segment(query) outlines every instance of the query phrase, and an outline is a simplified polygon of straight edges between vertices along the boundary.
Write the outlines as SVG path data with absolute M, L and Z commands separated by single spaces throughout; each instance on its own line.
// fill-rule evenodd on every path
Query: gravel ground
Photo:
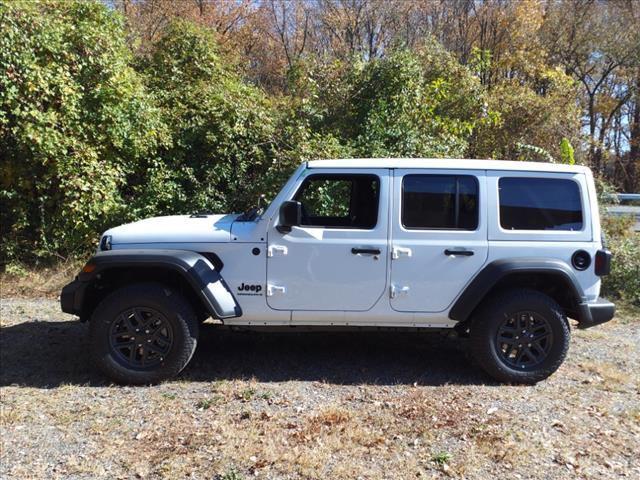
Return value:
M 574 331 L 568 360 L 552 378 L 533 387 L 497 385 L 466 359 L 464 343 L 433 335 L 401 334 L 275 334 L 231 333 L 205 323 L 195 358 L 179 379 L 153 387 L 118 387 L 110 384 L 91 367 L 85 341 L 87 327 L 62 312 L 54 300 L 2 299 L 0 315 L 0 478 L 194 478 L 235 480 L 253 478 L 329 479 L 436 478 L 640 478 L 640 316 L 637 311 L 623 312 L 615 321 L 588 331 Z

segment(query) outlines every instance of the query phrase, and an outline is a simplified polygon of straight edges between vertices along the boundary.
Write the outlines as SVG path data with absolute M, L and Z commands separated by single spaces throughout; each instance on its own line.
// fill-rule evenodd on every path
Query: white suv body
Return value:
M 101 239 L 101 252 L 87 264 L 97 266 L 96 271 L 85 272 L 62 293 L 63 310 L 89 318 L 105 295 L 133 280 L 140 281 L 161 280 L 158 276 L 165 257 L 180 258 L 196 281 L 185 282 L 200 292 L 186 294 L 195 307 L 231 326 L 272 326 L 456 328 L 464 333 L 483 304 L 508 287 L 539 291 L 556 301 L 563 315 L 578 319 L 583 327 L 610 320 L 614 305 L 599 299 L 601 276 L 608 271 L 610 256 L 602 244 L 596 192 L 591 171 L 586 167 L 544 163 L 449 159 L 338 159 L 306 162 L 297 169 L 267 209 L 261 214 L 255 210 L 246 214 L 176 216 L 152 218 L 108 230 Z

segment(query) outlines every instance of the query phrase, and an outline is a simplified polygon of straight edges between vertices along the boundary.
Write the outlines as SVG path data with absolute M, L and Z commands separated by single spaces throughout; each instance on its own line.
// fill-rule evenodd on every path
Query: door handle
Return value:
M 362 247 L 355 247 L 351 249 L 351 253 L 355 255 L 361 254 L 368 255 L 379 255 L 381 252 L 381 250 L 376 248 Z
M 390 288 L 390 296 L 392 299 L 400 296 L 404 296 L 408 295 L 410 288 L 409 286 L 398 286 L 394 284 L 392 284 Z
M 268 284 L 267 287 L 267 296 L 271 297 L 279 293 L 280 294 L 286 294 L 286 288 L 287 287 Z
M 276 255 L 276 254 L 287 255 L 289 249 L 285 246 L 275 245 L 273 245 L 268 247 L 267 254 L 268 257 L 272 257 Z
M 444 249 L 444 254 L 448 256 L 473 256 L 474 252 L 470 250 L 458 250 Z
M 399 259 L 402 255 L 409 257 L 413 256 L 412 255 L 412 250 L 409 248 L 397 247 L 393 247 L 392 252 L 392 259 Z

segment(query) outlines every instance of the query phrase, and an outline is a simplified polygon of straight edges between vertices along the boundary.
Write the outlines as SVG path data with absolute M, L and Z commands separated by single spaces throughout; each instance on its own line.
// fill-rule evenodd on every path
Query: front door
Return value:
M 395 170 L 392 208 L 391 273 L 390 302 L 393 310 L 405 312 L 441 312 L 447 309 L 467 284 L 484 265 L 488 254 L 487 229 L 486 188 L 485 171 L 436 170 Z
M 301 225 L 292 227 L 291 233 L 280 233 L 272 224 L 268 233 L 267 288 L 267 302 L 271 308 L 280 310 L 343 311 L 364 311 L 369 309 L 385 294 L 387 281 L 389 169 L 367 170 L 318 170 L 306 170 L 291 199 L 301 202 L 303 212 Z

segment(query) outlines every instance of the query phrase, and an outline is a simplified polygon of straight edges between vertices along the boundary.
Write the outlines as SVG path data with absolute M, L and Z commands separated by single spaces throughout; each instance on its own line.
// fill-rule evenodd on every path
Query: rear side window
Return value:
M 583 215 L 579 185 L 572 180 L 566 179 L 516 177 L 505 177 L 499 179 L 500 222 L 503 229 L 510 230 L 546 230 L 575 231 L 582 230 L 583 224 Z
M 439 229 L 462 230 L 475 230 L 478 225 L 478 183 L 475 177 L 467 175 L 428 175 L 417 174 L 403 176 L 402 205 L 402 225 L 408 229 Z

